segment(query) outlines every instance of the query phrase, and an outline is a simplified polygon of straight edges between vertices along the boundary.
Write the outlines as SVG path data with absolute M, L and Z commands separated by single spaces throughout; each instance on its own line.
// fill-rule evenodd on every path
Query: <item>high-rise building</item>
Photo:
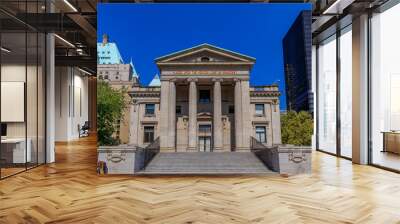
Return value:
M 291 27 L 285 36 L 283 40 L 284 66 L 285 74 L 286 96 L 287 110 L 302 111 L 308 111 L 313 113 L 313 102 L 312 83 L 311 60 L 311 47 L 312 43 L 311 34 L 311 11 L 305 10 L 300 13 Z

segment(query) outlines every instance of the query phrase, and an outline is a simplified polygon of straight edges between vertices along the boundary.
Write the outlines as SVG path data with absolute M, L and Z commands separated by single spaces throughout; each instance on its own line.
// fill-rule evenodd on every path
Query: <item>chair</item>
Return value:
M 83 137 L 87 137 L 89 135 L 89 131 L 90 127 L 89 121 L 85 121 L 84 125 L 81 128 L 79 124 L 78 126 L 79 132 L 79 138 Z

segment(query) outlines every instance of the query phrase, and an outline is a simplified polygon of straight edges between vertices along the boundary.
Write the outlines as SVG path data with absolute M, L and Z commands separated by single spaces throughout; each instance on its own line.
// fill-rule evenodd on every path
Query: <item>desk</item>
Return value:
M 2 159 L 5 159 L 6 163 L 22 163 L 31 162 L 31 139 L 28 138 L 26 142 L 25 142 L 25 138 L 7 138 L 5 139 L 1 139 L 1 147 L 2 152 L 1 153 Z M 28 143 L 26 148 L 27 150 L 25 152 L 25 145 L 27 141 L 27 143 Z
M 395 132 L 391 132 L 382 132 L 383 134 L 383 152 L 390 152 L 398 154 L 400 154 L 400 131 Z

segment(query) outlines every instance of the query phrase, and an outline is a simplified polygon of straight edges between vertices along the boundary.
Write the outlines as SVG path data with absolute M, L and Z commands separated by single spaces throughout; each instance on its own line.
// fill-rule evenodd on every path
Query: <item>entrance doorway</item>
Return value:
M 198 147 L 200 152 L 210 152 L 211 150 L 211 136 L 199 136 L 199 147 Z
M 211 142 L 212 131 L 211 128 L 212 127 L 210 123 L 206 122 L 208 123 L 203 123 L 199 124 L 198 141 L 198 148 L 200 152 L 210 152 L 212 151 Z

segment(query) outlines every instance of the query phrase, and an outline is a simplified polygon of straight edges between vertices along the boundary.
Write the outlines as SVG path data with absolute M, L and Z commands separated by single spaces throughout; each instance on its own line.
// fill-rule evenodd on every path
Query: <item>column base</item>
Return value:
M 198 151 L 196 147 L 188 147 L 187 150 L 187 152 L 197 152 Z
M 251 149 L 246 147 L 237 147 L 236 149 L 235 147 L 235 152 L 247 152 L 251 151 Z
M 215 147 L 214 146 L 213 151 L 217 152 L 221 152 L 224 151 L 223 147 Z
M 160 147 L 160 152 L 175 152 L 175 148 L 167 147 Z

